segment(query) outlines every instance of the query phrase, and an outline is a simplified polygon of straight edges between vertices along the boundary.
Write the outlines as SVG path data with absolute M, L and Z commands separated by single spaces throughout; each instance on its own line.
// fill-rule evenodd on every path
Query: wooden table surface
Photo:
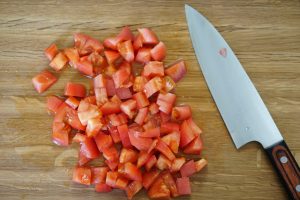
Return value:
M 134 31 L 138 27 L 151 27 L 168 47 L 167 64 L 182 57 L 188 65 L 188 74 L 178 85 L 176 92 L 178 96 L 178 102 L 185 102 L 191 104 L 196 122 L 204 131 L 203 137 L 205 144 L 203 155 L 209 162 L 209 166 L 200 173 L 192 177 L 192 197 L 182 197 L 177 199 L 218 199 L 223 200 L 242 199 L 279 200 L 288 199 L 284 190 L 260 145 L 251 143 L 236 151 L 234 146 L 208 90 L 201 72 L 199 70 L 189 36 L 184 13 L 184 1 L 133 1 L 127 0 L 121 1 L 29 0 L 0 0 L 0 145 L 0 199 L 123 199 L 127 199 L 121 190 L 106 194 L 95 193 L 92 188 L 87 189 L 71 182 L 72 168 L 76 162 L 78 146 L 74 145 L 66 149 L 53 145 L 50 139 L 52 118 L 46 113 L 45 96 L 51 94 L 62 94 L 64 84 L 69 80 L 86 83 L 86 79 L 70 69 L 63 72 L 57 84 L 41 96 L 37 94 L 31 84 L 31 78 L 40 71 L 48 67 L 48 62 L 42 52 L 51 42 L 56 42 L 61 49 L 72 44 L 72 32 L 83 32 L 100 39 L 116 34 L 122 26 L 129 25 Z M 257 88 L 298 162 L 300 162 L 300 0 L 269 0 L 241 1 L 216 0 L 212 1 L 198 0 L 187 2 L 203 13 L 218 29 L 233 49 Z M 147 199 L 145 192 L 140 192 L 135 199 Z

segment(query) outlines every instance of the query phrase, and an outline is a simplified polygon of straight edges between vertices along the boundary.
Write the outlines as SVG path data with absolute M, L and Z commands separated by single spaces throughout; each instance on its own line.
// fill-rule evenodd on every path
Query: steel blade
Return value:
M 223 38 L 208 20 L 192 7 L 185 5 L 186 17 L 192 42 L 195 52 L 197 58 L 210 91 L 219 110 L 237 149 L 251 141 L 256 141 L 262 144 L 264 148 L 268 147 L 283 140 L 281 135 L 270 114 L 253 84 L 235 55 L 229 46 Z

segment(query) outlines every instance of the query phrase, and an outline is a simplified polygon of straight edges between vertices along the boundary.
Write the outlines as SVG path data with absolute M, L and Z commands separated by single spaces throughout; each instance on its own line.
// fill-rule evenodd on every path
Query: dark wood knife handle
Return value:
M 298 200 L 300 200 L 300 176 L 299 167 L 296 161 L 285 142 L 286 141 L 283 141 L 266 149 L 265 150 L 267 151 L 268 155 L 277 171 L 277 172 L 282 180 L 289 194 L 291 199 Z

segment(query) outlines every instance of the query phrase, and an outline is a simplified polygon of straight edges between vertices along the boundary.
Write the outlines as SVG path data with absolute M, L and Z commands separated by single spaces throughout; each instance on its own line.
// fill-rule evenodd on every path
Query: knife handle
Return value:
M 284 140 L 281 142 L 266 149 L 265 149 L 268 155 L 271 160 L 274 167 L 276 168 L 277 172 L 281 178 L 283 183 L 285 186 L 289 194 L 291 199 L 298 200 L 300 200 L 300 176 L 299 167 L 295 159 L 291 153 L 289 149 Z

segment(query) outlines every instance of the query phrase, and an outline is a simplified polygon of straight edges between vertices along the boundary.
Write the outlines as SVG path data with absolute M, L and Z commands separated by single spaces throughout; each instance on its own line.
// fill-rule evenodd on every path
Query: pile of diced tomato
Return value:
M 97 192 L 109 192 L 115 189 L 124 190 L 130 199 L 144 187 L 147 191 L 148 196 L 152 199 L 167 199 L 178 196 L 191 194 L 191 186 L 189 177 L 203 168 L 208 162 L 204 159 L 186 159 L 185 154 L 191 154 L 200 155 L 203 148 L 201 136 L 202 131 L 193 120 L 190 105 L 175 105 L 176 95 L 172 92 L 177 82 L 183 78 L 187 71 L 186 66 L 183 60 L 179 60 L 166 67 L 163 61 L 166 55 L 166 47 L 150 28 L 139 28 L 135 36 L 128 27 L 124 27 L 117 36 L 105 39 L 103 43 L 87 35 L 80 33 L 74 34 L 74 46 L 59 51 L 55 44 L 51 44 L 45 51 L 45 55 L 50 61 L 50 66 L 58 73 L 69 65 L 93 81 L 88 92 L 84 85 L 72 82 L 66 84 L 63 97 L 51 95 L 47 97 L 47 108 L 54 117 L 52 128 L 52 139 L 55 144 L 62 146 L 67 146 L 74 142 L 79 144 L 78 162 L 73 173 L 73 181 L 80 184 L 93 185 Z M 38 92 L 42 93 L 58 80 L 50 71 L 46 70 L 32 78 L 33 85 Z M 105 163 L 101 166 L 90 166 L 89 162 L 102 156 Z

